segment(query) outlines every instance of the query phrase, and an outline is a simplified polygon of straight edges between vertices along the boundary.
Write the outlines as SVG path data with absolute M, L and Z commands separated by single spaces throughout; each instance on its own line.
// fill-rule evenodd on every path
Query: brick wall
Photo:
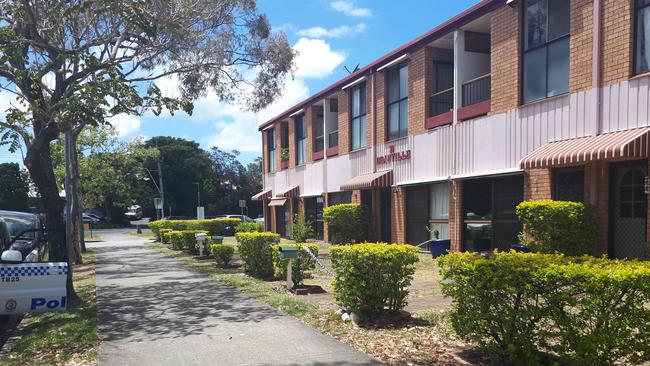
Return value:
M 386 117 L 386 107 L 387 109 L 386 101 L 387 95 L 386 97 L 385 87 L 387 79 L 387 70 L 383 70 L 383 71 L 375 74 L 375 87 L 376 109 L 377 116 L 376 119 L 376 135 L 377 143 L 380 144 L 386 141 L 387 134 Z
M 491 114 L 498 114 L 518 107 L 520 99 L 520 27 L 519 16 L 521 12 L 521 1 L 517 1 L 515 7 L 501 6 L 492 13 L 491 24 L 491 78 L 492 82 L 491 91 Z
M 339 155 L 346 154 L 350 151 L 350 137 L 349 130 L 350 132 L 349 115 L 349 97 L 347 92 L 343 90 L 338 92 L 338 131 Z
M 366 107 L 366 146 L 372 146 L 372 138 L 373 120 L 372 120 L 374 112 L 372 106 L 372 91 L 373 93 L 371 82 L 372 84 L 372 76 L 367 78 L 365 83 Z
M 593 35 L 593 0 L 571 0 L 571 20 L 570 24 L 571 28 L 570 49 L 570 83 L 569 91 L 574 92 L 588 89 L 592 87 Z
M 449 183 L 449 232 L 451 244 L 450 249 L 454 252 L 462 250 L 462 181 L 455 180 Z
M 406 189 L 400 186 L 392 189 L 391 212 L 391 242 L 401 244 L 406 243 Z
M 313 140 L 314 132 L 312 128 L 315 122 L 318 109 L 314 106 L 310 106 L 305 108 L 305 115 L 304 120 L 306 132 L 305 153 L 305 163 L 309 163 L 313 161 Z
M 409 93 L 408 130 L 409 135 L 415 135 L 420 134 L 426 131 L 425 124 L 428 98 L 427 97 L 430 86 L 426 77 L 428 64 L 431 64 L 430 51 L 427 51 L 427 48 L 422 48 L 411 53 L 408 66 L 409 81 L 408 84 Z
M 262 131 L 262 142 L 263 150 L 262 148 L 263 166 L 263 174 L 265 174 L 269 172 L 269 163 L 268 158 L 269 160 L 267 139 L 268 133 L 267 131 Z
M 294 168 L 296 165 L 297 156 L 296 151 L 296 136 L 295 121 L 293 118 L 289 118 L 287 124 L 288 122 L 288 131 L 289 131 L 288 135 L 289 163 L 289 168 Z
M 351 196 L 351 203 L 356 204 L 361 204 L 361 190 L 353 190 Z
M 530 169 L 525 171 L 524 176 L 524 200 L 547 200 L 552 199 L 552 190 L 551 169 Z
M 632 26 L 632 0 L 604 0 L 602 39 L 602 80 L 605 85 L 627 80 L 631 74 L 632 68 L 632 54 L 633 50 L 632 41 L 633 37 Z
M 276 171 L 280 171 L 281 169 L 282 135 L 282 130 L 281 126 L 284 124 L 280 123 L 276 123 L 274 127 L 275 135 L 275 163 Z

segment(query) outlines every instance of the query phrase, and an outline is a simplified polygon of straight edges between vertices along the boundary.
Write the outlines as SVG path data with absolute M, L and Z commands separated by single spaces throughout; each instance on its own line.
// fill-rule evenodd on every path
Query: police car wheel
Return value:
M 2 325 L 6 323 L 10 320 L 11 316 L 9 315 L 0 315 L 0 325 Z

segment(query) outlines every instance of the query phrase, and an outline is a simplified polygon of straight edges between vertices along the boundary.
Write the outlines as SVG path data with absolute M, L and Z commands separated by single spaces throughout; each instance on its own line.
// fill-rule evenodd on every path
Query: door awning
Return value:
M 267 200 L 271 198 L 271 190 L 265 190 L 267 191 L 263 191 L 254 195 L 251 199 L 256 201 L 263 200 Z
M 286 198 L 281 198 L 283 199 L 271 199 L 271 200 L 268 205 L 269 207 L 280 206 L 284 206 L 287 200 Z
M 298 185 L 287 190 L 279 195 L 280 196 L 289 198 L 294 197 L 299 197 L 300 195 L 300 188 Z
M 393 183 L 393 174 L 392 170 L 387 170 L 389 171 L 385 171 L 368 174 L 360 175 L 353 178 L 341 185 L 341 190 L 369 189 L 375 187 L 390 187 Z
M 630 130 L 608 133 L 596 136 L 591 136 L 547 143 L 521 160 L 520 165 L 522 169 L 543 168 L 552 166 L 573 165 L 598 160 L 607 160 L 627 158 L 642 158 L 648 156 L 650 127 L 644 127 Z

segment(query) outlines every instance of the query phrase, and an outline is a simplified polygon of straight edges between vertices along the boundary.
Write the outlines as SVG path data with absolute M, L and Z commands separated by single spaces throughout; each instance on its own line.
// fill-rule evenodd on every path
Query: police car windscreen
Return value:
M 10 234 L 12 238 L 25 230 L 34 229 L 34 221 L 32 220 L 15 217 L 9 217 L 5 216 L 3 218 L 7 224 Z M 34 238 L 35 232 L 30 232 L 22 235 L 21 238 Z

